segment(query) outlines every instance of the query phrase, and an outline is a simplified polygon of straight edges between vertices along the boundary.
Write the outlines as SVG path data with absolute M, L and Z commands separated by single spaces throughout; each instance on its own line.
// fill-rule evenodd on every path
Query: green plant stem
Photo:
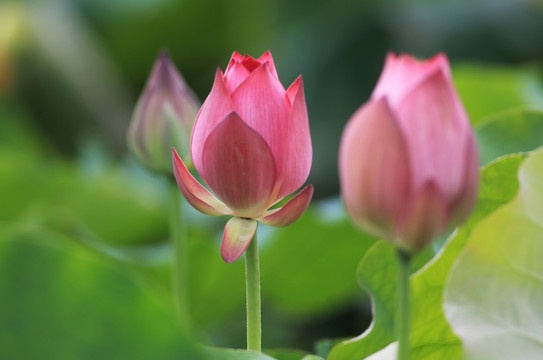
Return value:
M 187 222 L 183 217 L 182 206 L 182 195 L 174 182 L 171 187 L 171 195 L 170 228 L 174 251 L 173 276 L 173 285 L 175 300 L 176 310 L 178 318 L 181 324 L 186 325 L 188 331 L 190 328 L 190 317 L 188 295 L 187 289 L 188 283 L 188 258 L 187 254 L 188 250 L 187 237 L 188 239 Z
M 409 284 L 410 266 L 412 255 L 400 249 L 397 249 L 398 265 L 398 300 L 396 328 L 398 341 L 398 360 L 409 360 L 409 347 L 410 325 L 410 291 Z
M 261 316 L 260 271 L 257 237 L 256 232 L 250 244 L 245 253 L 246 287 L 247 326 L 247 350 L 261 351 Z

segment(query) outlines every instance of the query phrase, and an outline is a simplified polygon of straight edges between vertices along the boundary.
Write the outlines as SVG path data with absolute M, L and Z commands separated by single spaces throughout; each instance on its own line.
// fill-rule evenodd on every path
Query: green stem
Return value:
M 256 232 L 250 244 L 245 253 L 246 285 L 247 326 L 247 350 L 261 351 L 261 306 L 260 283 L 260 270 L 257 237 Z
M 188 250 L 187 237 L 188 239 L 187 222 L 183 217 L 182 208 L 182 197 L 180 192 L 174 182 L 171 187 L 171 197 L 170 228 L 174 249 L 173 278 L 173 284 L 177 316 L 181 324 L 186 324 L 190 330 L 189 302 L 187 294 L 188 278 L 187 274 L 188 270 L 188 258 L 187 254 Z
M 397 250 L 398 260 L 398 266 L 399 270 L 398 275 L 398 309 L 396 327 L 398 342 L 398 360 L 409 360 L 409 346 L 410 324 L 410 293 L 409 284 L 410 266 L 412 255 L 400 249 Z

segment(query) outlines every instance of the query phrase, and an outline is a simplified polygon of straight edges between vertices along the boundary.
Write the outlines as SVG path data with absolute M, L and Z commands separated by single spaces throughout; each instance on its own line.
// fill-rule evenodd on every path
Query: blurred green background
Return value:
M 350 115 L 369 97 L 388 51 L 407 52 L 423 58 L 445 51 L 452 62 L 455 82 L 474 125 L 483 124 L 489 114 L 521 107 L 543 108 L 543 3 L 536 0 L 365 1 L 133 0 L 0 1 L 0 359 L 104 359 L 196 358 L 173 308 L 171 292 L 171 247 L 168 237 L 169 186 L 166 179 L 147 173 L 126 153 L 125 134 L 131 113 L 159 50 L 166 47 L 181 73 L 202 101 L 208 95 L 216 68 L 225 68 L 233 50 L 257 56 L 270 49 L 285 88 L 303 74 L 314 149 L 313 167 L 308 182 L 315 184 L 315 202 L 299 221 L 286 229 L 260 228 L 263 302 L 264 348 L 298 348 L 313 353 L 318 339 L 348 337 L 360 334 L 372 320 L 369 299 L 356 283 L 355 270 L 360 258 L 375 240 L 359 232 L 347 221 L 338 197 L 337 152 L 341 132 Z M 198 341 L 208 345 L 244 348 L 244 260 L 224 265 L 219 254 L 219 241 L 226 218 L 208 218 L 187 208 L 190 227 L 189 265 L 191 321 Z

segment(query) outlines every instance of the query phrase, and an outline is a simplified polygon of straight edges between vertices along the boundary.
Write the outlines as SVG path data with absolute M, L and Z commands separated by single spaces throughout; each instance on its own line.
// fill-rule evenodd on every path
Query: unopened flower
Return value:
M 476 200 L 478 185 L 478 152 L 466 113 L 453 86 L 449 64 L 445 55 L 439 54 L 426 61 L 419 61 L 409 56 L 388 54 L 383 71 L 369 101 L 357 110 L 346 126 L 341 140 L 339 160 L 339 170 L 342 194 L 348 213 L 357 224 L 368 232 L 392 241 L 405 250 L 412 252 L 421 250 L 438 236 L 457 225 L 468 216 Z
M 230 215 L 235 216 L 226 224 L 221 249 L 222 258 L 227 262 L 232 262 L 241 256 L 251 241 L 256 230 L 257 221 L 274 226 L 286 226 L 295 221 L 306 210 L 313 193 L 313 185 L 308 185 L 281 208 L 269 210 L 271 206 L 298 189 L 306 181 L 311 166 L 312 152 L 307 112 L 301 76 L 286 91 L 279 80 L 271 54 L 267 52 L 257 59 L 234 52 L 225 73 L 218 68 L 212 89 L 199 112 L 193 129 L 191 141 L 191 154 L 195 168 L 216 197 L 194 179 L 174 150 L 173 155 L 173 166 L 178 185 L 188 202 L 199 211 L 211 215 Z
M 128 132 L 128 140 L 129 148 L 139 161 L 152 170 L 162 172 L 171 173 L 171 150 L 173 145 L 185 160 L 190 160 L 189 149 L 190 135 L 200 103 L 185 82 L 171 61 L 166 51 L 163 51 L 155 63 L 144 90 L 136 106 Z

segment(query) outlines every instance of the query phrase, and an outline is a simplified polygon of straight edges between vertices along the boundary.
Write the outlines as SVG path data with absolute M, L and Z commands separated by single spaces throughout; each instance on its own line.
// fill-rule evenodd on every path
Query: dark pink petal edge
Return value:
M 197 210 L 205 214 L 215 216 L 229 214 L 231 210 L 213 195 L 196 180 L 188 170 L 183 162 L 177 153 L 175 149 L 172 149 L 173 168 L 177 184 L 185 199 Z
M 282 227 L 290 225 L 298 219 L 304 212 L 307 208 L 310 202 L 314 192 L 313 184 L 307 186 L 295 196 L 291 199 L 281 208 L 268 211 L 264 216 L 257 219 L 259 221 L 264 224 L 273 226 Z

